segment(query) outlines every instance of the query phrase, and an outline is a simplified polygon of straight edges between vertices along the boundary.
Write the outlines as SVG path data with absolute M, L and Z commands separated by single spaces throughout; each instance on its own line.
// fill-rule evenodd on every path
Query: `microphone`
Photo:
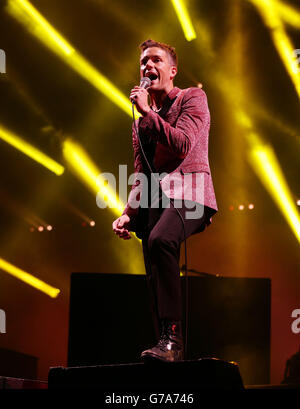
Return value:
M 152 83 L 150 78 L 148 77 L 142 77 L 140 81 L 140 85 L 138 85 L 142 88 L 146 89 L 151 86 L 151 82 Z M 135 104 L 135 101 L 134 100 L 130 101 L 134 104 Z
M 142 79 L 141 77 L 140 86 L 141 88 L 145 88 L 146 89 L 151 86 L 151 82 L 152 83 L 150 78 L 148 77 L 143 77 Z

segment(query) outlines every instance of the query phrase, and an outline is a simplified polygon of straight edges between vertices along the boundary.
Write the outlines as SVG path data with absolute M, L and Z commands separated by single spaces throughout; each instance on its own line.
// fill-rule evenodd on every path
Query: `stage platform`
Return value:
M 27 390 L 40 389 L 44 389 L 42 390 L 48 389 L 48 383 L 47 381 L 43 381 L 28 379 L 9 377 L 4 376 L 0 376 L 0 390 Z
M 151 375 L 161 377 L 166 372 L 161 372 L 159 368 L 142 367 L 143 364 L 130 364 L 128 368 L 124 368 L 124 365 L 119 365 L 123 368 L 118 368 L 119 372 L 119 378 L 114 379 L 115 371 L 115 365 L 110 365 L 110 369 L 102 367 L 102 375 L 106 374 L 103 371 L 110 371 L 110 377 L 103 382 L 100 375 L 100 370 L 98 366 L 88 367 L 73 367 L 68 368 L 62 367 L 58 367 L 50 368 L 49 375 L 49 387 L 47 381 L 35 380 L 0 376 L 0 390 L 23 390 L 32 391 L 37 390 L 50 391 L 76 389 L 90 389 L 106 391 L 125 392 L 121 389 L 140 391 L 146 391 L 155 388 L 156 392 L 167 390 L 175 392 L 180 391 L 188 393 L 189 391 L 198 392 L 202 392 L 205 390 L 227 390 L 244 391 L 267 390 L 300 390 L 300 384 L 276 384 L 254 385 L 243 385 L 242 379 L 240 378 L 238 369 L 230 364 L 223 367 L 221 373 L 217 376 L 211 372 L 209 377 L 204 380 L 199 378 L 198 370 L 200 366 L 193 364 L 189 364 L 189 369 L 193 371 L 189 374 L 189 378 L 182 376 L 173 383 L 173 378 L 159 384 L 158 380 L 154 383 L 152 379 L 147 385 L 148 378 L 144 378 L 138 380 L 138 384 L 133 384 L 136 379 L 119 379 L 123 372 L 128 371 L 136 371 L 136 374 L 142 375 L 144 370 L 148 372 L 148 377 Z M 227 373 L 223 371 L 227 371 L 228 377 L 224 383 L 222 383 L 222 377 Z M 208 363 L 202 363 L 202 369 L 208 368 Z M 193 376 L 192 382 L 187 381 Z M 96 379 L 91 378 L 96 374 Z M 174 368 L 171 363 L 170 369 Z M 216 365 L 223 365 L 220 362 Z M 179 371 L 180 366 L 176 365 Z M 135 365 L 139 366 L 134 369 Z M 202 380 L 202 384 L 198 383 Z
M 171 362 L 135 363 L 115 365 L 105 365 L 74 367 L 58 367 L 50 368 L 48 379 L 48 385 L 49 389 L 82 388 L 95 388 L 107 391 L 126 391 L 130 390 L 143 391 L 157 391 L 161 390 L 188 391 L 194 391 L 206 389 L 220 389 L 241 390 L 245 388 L 240 374 L 238 365 L 233 362 L 227 362 L 222 360 L 209 358 L 189 361 Z

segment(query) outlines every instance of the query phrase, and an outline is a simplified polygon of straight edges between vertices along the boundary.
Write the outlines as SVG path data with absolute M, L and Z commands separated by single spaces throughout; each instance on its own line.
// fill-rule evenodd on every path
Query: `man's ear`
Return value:
M 173 80 L 177 73 L 177 68 L 176 66 L 172 66 L 171 68 L 171 72 L 170 79 Z

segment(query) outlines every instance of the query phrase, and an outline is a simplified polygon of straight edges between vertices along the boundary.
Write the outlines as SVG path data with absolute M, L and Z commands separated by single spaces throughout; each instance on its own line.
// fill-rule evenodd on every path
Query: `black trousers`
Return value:
M 192 235 L 205 229 L 207 218 L 211 216 L 210 208 L 194 202 L 172 201 L 177 206 L 182 206 L 176 209 L 171 204 L 169 208 L 162 208 L 160 199 L 160 206 L 156 208 L 143 209 L 143 220 L 146 227 L 142 236 L 143 251 L 147 281 L 152 309 L 154 324 L 157 336 L 160 330 L 159 322 L 163 319 L 178 321 L 182 320 L 182 301 L 179 260 L 180 260 L 180 248 L 185 236 L 187 238 Z M 185 233 L 184 235 L 183 223 L 184 222 Z

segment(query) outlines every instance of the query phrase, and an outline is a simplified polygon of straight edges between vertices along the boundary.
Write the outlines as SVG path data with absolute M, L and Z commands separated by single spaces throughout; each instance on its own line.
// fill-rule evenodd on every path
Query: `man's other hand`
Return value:
M 129 230 L 130 222 L 130 218 L 128 215 L 124 214 L 113 222 L 112 226 L 114 233 L 125 240 L 131 239 L 130 231 Z

